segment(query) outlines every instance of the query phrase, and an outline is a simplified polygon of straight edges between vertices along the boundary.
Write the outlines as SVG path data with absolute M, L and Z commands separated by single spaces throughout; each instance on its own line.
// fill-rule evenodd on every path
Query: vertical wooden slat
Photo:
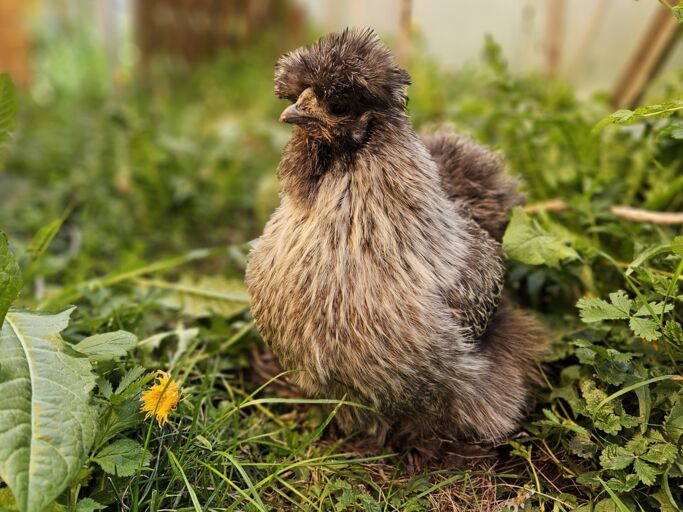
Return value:
M 296 9 L 289 1 L 281 0 L 136 0 L 136 21 L 137 39 L 140 50 L 143 67 L 146 67 L 151 57 L 158 55 L 164 55 L 192 63 L 210 58 L 224 47 L 242 47 L 251 41 L 266 28 L 280 31 L 285 40 L 300 32 L 300 27 L 288 25 L 300 23 L 301 17 L 291 15 Z M 284 21 L 287 25 L 281 26 Z
M 633 108 L 638 104 L 649 84 L 659 70 L 674 47 L 681 32 L 682 27 L 671 12 L 663 6 L 659 6 L 643 36 L 619 78 L 611 98 L 613 106 L 618 107 Z
M 565 0 L 549 0 L 547 5 L 548 6 L 544 49 L 545 57 L 544 71 L 547 76 L 553 76 L 557 75 L 562 59 L 565 23 L 566 4 Z
M 25 2 L 21 0 L 0 0 L 0 72 L 9 72 L 17 86 L 27 86 L 30 80 L 29 49 L 29 44 L 24 19 Z
M 397 60 L 401 66 L 407 66 L 410 56 L 410 45 L 412 17 L 412 0 L 399 0 L 399 26 L 396 51 Z

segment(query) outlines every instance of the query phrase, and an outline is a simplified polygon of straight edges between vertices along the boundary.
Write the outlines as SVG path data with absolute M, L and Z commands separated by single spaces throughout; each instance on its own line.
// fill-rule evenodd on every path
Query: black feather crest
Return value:
M 410 77 L 406 71 L 397 65 L 392 54 L 382 43 L 374 30 L 368 28 L 362 29 L 347 29 L 341 32 L 328 34 L 310 46 L 300 48 L 284 55 L 277 61 L 275 73 L 275 91 L 278 96 L 294 102 L 305 89 L 311 87 L 319 98 L 330 98 L 348 95 L 362 98 L 369 103 L 387 107 L 395 107 L 404 108 L 406 101 L 406 89 L 410 82 Z

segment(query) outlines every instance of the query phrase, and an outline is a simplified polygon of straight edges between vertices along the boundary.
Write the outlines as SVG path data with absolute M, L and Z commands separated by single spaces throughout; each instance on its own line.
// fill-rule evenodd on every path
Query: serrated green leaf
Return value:
M 137 338 L 134 334 L 124 331 L 117 331 L 108 333 L 94 335 L 84 339 L 72 347 L 93 361 L 105 361 L 125 356 L 128 351 L 133 349 L 137 342 Z
M 577 456 L 587 459 L 593 458 L 597 452 L 598 447 L 592 440 L 588 431 L 577 432 L 568 443 L 568 449 Z
M 646 453 L 640 456 L 640 459 L 656 464 L 668 464 L 673 462 L 676 458 L 678 451 L 676 446 L 670 443 L 654 443 L 650 445 Z
M 622 428 L 622 422 L 619 416 L 614 413 L 614 405 L 611 403 L 605 403 L 607 396 L 605 392 L 597 388 L 595 382 L 589 379 L 585 379 L 579 384 L 586 404 L 585 409 L 585 413 L 592 417 L 594 426 L 610 434 L 617 434 Z
M 657 315 L 662 315 L 663 313 L 670 312 L 675 307 L 671 304 L 667 304 L 663 302 L 649 302 L 648 305 L 642 305 L 634 314 L 634 316 L 643 317 L 651 316 L 651 310 Z
M 625 312 L 629 312 L 633 306 L 633 302 L 623 290 L 619 290 L 609 294 L 610 302 L 618 309 Z
M 13 302 L 21 290 L 23 284 L 20 267 L 10 248 L 6 235 L 0 231 L 0 327 L 2 325 L 5 315 Z
M 630 465 L 635 459 L 634 455 L 623 447 L 610 444 L 605 447 L 600 456 L 600 464 L 604 469 L 615 470 L 619 470 L 624 469 Z
M 621 109 L 616 111 L 599 122 L 593 129 L 594 132 L 598 131 L 605 126 L 610 124 L 627 125 L 639 120 L 644 117 L 649 117 L 658 118 L 671 116 L 676 111 L 683 109 L 683 101 L 679 100 L 675 100 L 664 103 L 640 107 L 633 111 L 625 109 Z
M 553 267 L 558 267 L 560 261 L 578 259 L 578 255 L 575 250 L 564 243 L 558 238 L 544 230 L 527 215 L 520 207 L 513 209 L 510 222 L 503 239 L 503 246 L 505 251 L 510 258 L 530 265 L 540 265 L 544 264 Z
M 659 473 L 655 467 L 647 463 L 640 459 L 636 459 L 633 465 L 635 472 L 642 483 L 649 486 L 654 484 Z
M 577 303 L 577 306 L 580 310 L 580 315 L 583 322 L 589 323 L 606 320 L 628 319 L 632 305 L 632 300 L 621 290 L 610 294 L 611 303 L 598 298 L 588 297 L 581 297 Z
M 576 479 L 576 482 L 582 485 L 595 486 L 600 485 L 599 473 L 596 471 L 589 471 L 581 473 Z
M 648 341 L 655 341 L 661 337 L 661 333 L 658 329 L 658 325 L 654 320 L 650 319 L 636 317 L 632 317 L 629 322 L 629 326 L 636 336 L 640 337 Z
M 128 370 L 124 376 L 123 376 L 118 385 L 115 392 L 117 395 L 123 392 L 139 378 L 142 376 L 145 371 L 145 368 L 141 366 L 137 366 Z
M 627 451 L 635 455 L 640 455 L 645 453 L 651 440 L 641 435 L 636 435 L 630 440 L 626 443 L 625 448 Z
M 138 443 L 130 439 L 121 439 L 104 447 L 97 455 L 94 460 L 105 472 L 122 477 L 127 477 L 135 474 L 142 461 L 142 466 L 147 466 L 151 459 L 151 454 L 147 451 Z
M 96 379 L 96 382 L 99 394 L 106 398 L 110 398 L 113 393 L 112 383 L 104 377 L 101 376 Z
M 56 315 L 41 315 L 24 312 L 8 312 L 0 336 L 0 462 L 0 476 L 11 488 L 22 510 L 28 512 L 42 512 L 66 487 L 80 468 L 94 438 L 96 427 L 96 409 L 90 404 L 90 393 L 96 383 L 88 359 L 71 357 L 64 350 L 65 346 L 59 334 L 68 324 L 73 308 Z
M 629 492 L 635 488 L 639 484 L 639 479 L 636 475 L 632 474 L 627 474 L 624 479 L 611 478 L 607 483 L 613 490 L 620 493 L 624 493 Z

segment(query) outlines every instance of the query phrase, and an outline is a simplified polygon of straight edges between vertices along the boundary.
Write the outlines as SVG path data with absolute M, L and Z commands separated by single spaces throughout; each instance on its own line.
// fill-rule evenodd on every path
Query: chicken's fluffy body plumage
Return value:
M 337 413 L 337 421 L 344 431 L 362 430 L 377 441 L 423 446 L 434 440 L 462 438 L 492 441 L 512 432 L 522 417 L 536 358 L 542 348 L 533 322 L 523 313 L 500 301 L 506 267 L 499 241 L 507 211 L 518 200 L 513 181 L 505 178 L 491 153 L 452 133 L 442 132 L 426 140 L 431 152 L 414 132 L 404 109 L 406 77 L 374 35 L 367 31 L 336 34 L 305 50 L 283 57 L 278 66 L 275 85 L 280 95 L 295 100 L 313 87 L 316 68 L 304 57 L 319 54 L 361 67 L 350 74 L 365 87 L 370 79 L 362 75 L 363 52 L 371 52 L 373 71 L 383 85 L 375 87 L 376 103 L 371 98 L 347 125 L 326 124 L 325 129 L 296 126 L 278 169 L 282 188 L 281 203 L 251 252 L 247 273 L 253 313 L 260 333 L 286 369 L 294 370 L 293 379 L 308 395 L 341 398 L 371 406 L 377 412 L 346 406 Z M 397 83 L 382 81 L 380 61 Z M 329 84 L 315 93 L 324 106 L 325 91 L 334 90 Z M 343 59 L 355 51 L 354 42 L 364 50 L 352 60 Z M 483 202 L 493 207 L 489 216 L 478 206 Z M 476 178 L 498 185 L 482 189 Z M 352 98 L 354 87 L 337 87 Z M 300 71 L 312 69 L 312 78 L 302 77 Z

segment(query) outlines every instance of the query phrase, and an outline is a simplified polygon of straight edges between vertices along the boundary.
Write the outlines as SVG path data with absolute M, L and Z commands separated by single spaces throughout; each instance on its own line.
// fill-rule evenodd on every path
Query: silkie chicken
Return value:
M 359 402 L 368 408 L 344 406 L 335 418 L 343 433 L 360 432 L 375 443 L 429 450 L 448 441 L 495 442 L 514 432 L 522 418 L 536 375 L 537 361 L 544 348 L 543 337 L 533 319 L 501 298 L 506 265 L 500 243 L 512 207 L 521 202 L 516 181 L 507 176 L 495 154 L 446 128 L 422 139 L 415 133 L 406 112 L 408 76 L 371 29 L 347 29 L 280 57 L 275 70 L 275 94 L 293 103 L 283 111 L 279 121 L 293 124 L 293 135 L 284 150 L 278 170 L 282 200 L 250 253 L 246 278 L 257 328 L 284 368 L 293 371 L 293 380 L 307 395 Z

